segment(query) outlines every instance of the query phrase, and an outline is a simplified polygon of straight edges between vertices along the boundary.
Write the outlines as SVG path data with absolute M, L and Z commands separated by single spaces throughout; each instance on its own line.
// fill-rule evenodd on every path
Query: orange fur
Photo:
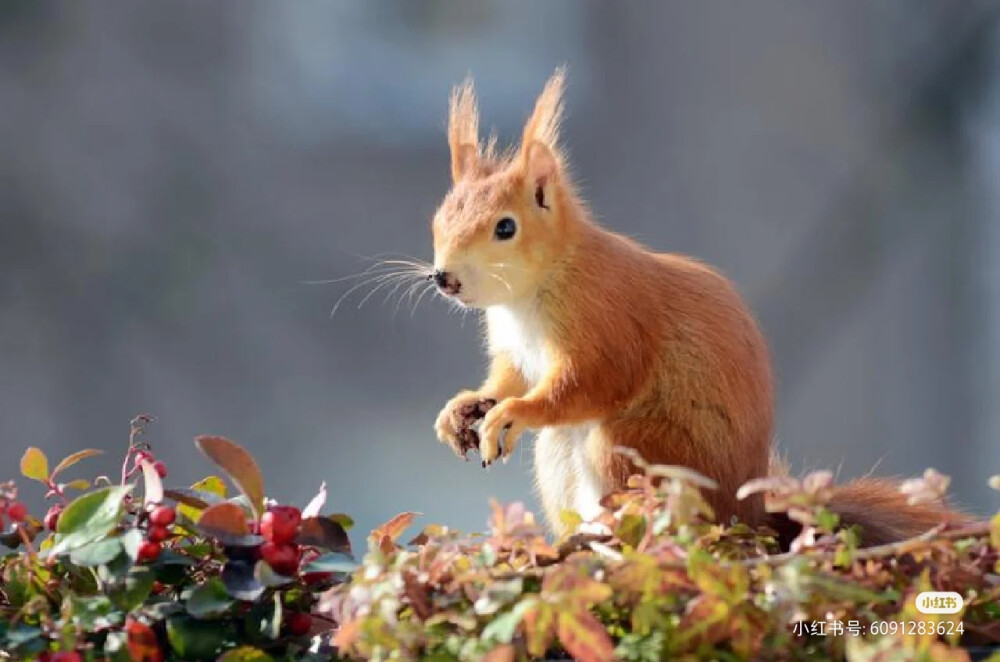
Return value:
M 478 113 L 471 81 L 467 81 L 452 94 L 449 118 L 453 186 L 433 219 L 435 267 L 462 283 L 454 297 L 464 305 L 485 309 L 491 364 L 488 378 L 478 390 L 462 392 L 445 406 L 435 425 L 439 438 L 459 450 L 456 410 L 482 397 L 499 400 L 482 422 L 480 452 L 485 463 L 510 455 L 522 431 L 540 429 L 535 460 L 537 484 L 549 524 L 559 530 L 561 509 L 574 507 L 592 518 L 602 494 L 622 486 L 634 467 L 612 450 L 615 444 L 634 448 L 650 463 L 685 465 L 715 479 L 721 488 L 706 495 L 721 521 L 736 517 L 752 526 L 766 521 L 760 496 L 739 502 L 734 495 L 742 482 L 768 475 L 773 421 L 773 385 L 767 346 L 756 322 L 732 284 L 713 269 L 685 256 L 652 253 L 635 242 L 597 226 L 572 185 L 559 141 L 564 76 L 560 69 L 547 84 L 525 126 L 519 151 L 498 157 L 492 140 L 484 149 L 478 138 Z M 873 526 L 872 540 L 906 535 L 946 516 L 942 508 L 905 508 L 900 494 L 885 483 L 865 479 L 839 489 L 836 505 L 846 520 Z M 517 233 L 507 241 L 495 238 L 496 223 L 502 217 L 516 220 Z

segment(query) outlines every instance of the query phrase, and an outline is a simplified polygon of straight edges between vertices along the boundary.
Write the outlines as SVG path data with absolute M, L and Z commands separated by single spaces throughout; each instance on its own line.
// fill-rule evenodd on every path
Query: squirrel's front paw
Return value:
M 478 449 L 479 443 L 479 438 L 472 426 L 486 414 L 496 403 L 495 399 L 488 398 L 477 392 L 471 391 L 463 391 L 450 400 L 440 412 L 434 426 L 438 438 L 441 442 L 449 445 L 457 455 L 466 459 L 466 453 L 470 450 Z
M 505 460 L 509 457 L 516 445 L 519 438 L 527 427 L 517 414 L 517 400 L 505 400 L 487 412 L 479 431 L 479 450 L 483 465 L 487 466 L 500 457 L 500 441 L 503 434 L 503 456 Z

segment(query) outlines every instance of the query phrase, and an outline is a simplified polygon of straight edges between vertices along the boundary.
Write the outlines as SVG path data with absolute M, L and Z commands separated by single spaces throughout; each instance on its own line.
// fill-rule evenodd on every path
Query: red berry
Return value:
M 157 559 L 161 552 L 162 548 L 159 542 L 157 542 L 150 540 L 145 540 L 140 545 L 137 552 L 137 561 L 141 562 L 148 561 L 153 561 Z
M 260 549 L 262 558 L 278 575 L 291 576 L 297 572 L 300 558 L 300 551 L 297 546 L 285 543 L 277 543 L 268 541 L 264 543 Z
M 163 662 L 165 656 L 161 649 L 155 632 L 150 626 L 129 616 L 126 625 L 127 642 L 130 659 L 148 662 Z
M 46 529 L 55 532 L 59 518 L 63 509 L 62 505 L 54 505 L 49 508 L 44 517 L 43 523 Z
M 168 526 L 174 523 L 176 516 L 174 508 L 160 505 L 153 509 L 149 515 L 149 519 L 152 524 L 163 526 Z
M 52 662 L 82 662 L 82 657 L 77 651 L 60 651 L 52 654 L 48 659 Z
M 167 471 L 166 467 L 162 461 L 157 461 L 153 463 L 153 467 L 156 472 L 161 479 L 167 477 Z
M 7 514 L 10 519 L 15 522 L 23 521 L 27 513 L 26 506 L 22 503 L 14 501 L 9 503 L 7 507 Z
M 146 538 L 150 541 L 157 543 L 159 543 L 167 539 L 171 535 L 167 527 L 153 524 L 149 527 Z
M 153 582 L 151 592 L 154 594 L 161 594 L 165 589 L 166 587 L 161 581 L 157 580 Z
M 266 540 L 276 543 L 289 543 L 294 539 L 301 521 L 301 514 L 298 508 L 291 506 L 272 506 L 262 517 L 260 526 L 261 534 Z
M 292 636 L 302 636 L 306 634 L 310 631 L 312 624 L 312 619 L 310 615 L 300 612 L 294 612 L 289 615 L 286 623 L 288 631 Z

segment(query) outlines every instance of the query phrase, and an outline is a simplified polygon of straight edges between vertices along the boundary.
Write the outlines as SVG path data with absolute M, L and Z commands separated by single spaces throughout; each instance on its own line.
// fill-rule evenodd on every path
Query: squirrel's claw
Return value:
M 505 400 L 487 412 L 479 431 L 480 440 L 479 449 L 484 465 L 488 466 L 497 459 L 508 457 L 516 446 L 518 439 L 525 430 L 525 426 L 514 416 L 514 405 Z M 501 452 L 501 435 L 503 443 Z

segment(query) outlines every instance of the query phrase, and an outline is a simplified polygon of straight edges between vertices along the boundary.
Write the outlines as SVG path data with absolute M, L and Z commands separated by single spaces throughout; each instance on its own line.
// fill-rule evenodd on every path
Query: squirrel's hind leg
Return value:
M 595 452 L 603 454 L 607 446 L 597 425 L 586 424 L 582 425 L 543 428 L 538 435 L 535 448 L 535 474 L 537 489 L 550 527 L 558 536 L 567 532 L 560 516 L 563 510 L 577 511 L 586 523 L 594 519 L 602 512 L 600 501 L 606 490 L 599 464 L 594 462 Z
M 563 510 L 572 509 L 575 490 L 575 475 L 572 469 L 574 464 L 571 434 L 567 428 L 549 427 L 540 430 L 535 441 L 534 471 L 536 488 L 542 505 L 549 528 L 558 535 L 563 535 L 565 527 L 560 516 Z

